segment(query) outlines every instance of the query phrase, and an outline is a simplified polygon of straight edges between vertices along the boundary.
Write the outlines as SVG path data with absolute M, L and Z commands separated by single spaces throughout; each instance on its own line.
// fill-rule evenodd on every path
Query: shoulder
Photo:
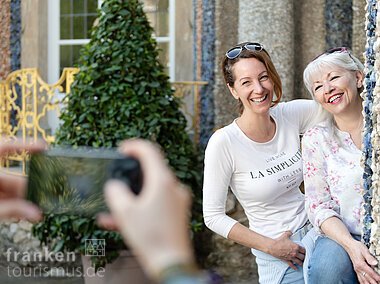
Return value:
M 312 127 L 305 132 L 302 139 L 303 143 L 309 143 L 325 140 L 330 136 L 331 129 L 326 125 L 322 124 L 320 124 L 313 127 Z
M 293 111 L 300 112 L 308 112 L 311 110 L 316 110 L 318 109 L 318 105 L 314 100 L 304 99 L 296 99 L 286 102 L 282 102 L 273 108 L 274 110 L 277 109 L 277 111 L 290 112 L 295 112 Z
M 234 122 L 232 122 L 232 123 L 217 130 L 212 134 L 209 140 L 207 145 L 206 150 L 211 147 L 221 147 L 226 146 L 230 144 L 233 137 L 236 136 L 236 127 L 234 126 Z
M 317 103 L 313 100 L 300 99 L 296 99 L 288 102 L 282 102 L 275 106 L 271 110 L 271 114 L 278 118 L 283 118 L 287 121 L 293 124 L 298 125 L 302 122 L 308 121 L 317 113 L 319 108 Z M 303 133 L 306 129 L 303 126 Z

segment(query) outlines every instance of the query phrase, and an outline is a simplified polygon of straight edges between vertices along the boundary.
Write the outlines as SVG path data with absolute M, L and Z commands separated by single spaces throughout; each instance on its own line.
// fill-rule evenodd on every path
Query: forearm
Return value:
M 349 252 L 351 245 L 357 241 L 353 238 L 345 225 L 339 218 L 335 217 L 332 217 L 327 219 L 322 223 L 320 227 L 323 233 L 330 238 L 337 242 L 348 252 Z
M 250 230 L 237 222 L 232 228 L 228 234 L 228 238 L 238 243 L 243 245 L 263 252 L 271 255 L 286 262 L 292 269 L 297 270 L 295 264 L 302 265 L 304 258 L 305 254 L 305 250 L 301 245 L 297 244 L 290 240 L 291 233 L 290 231 L 286 231 L 279 237 L 275 239 L 269 238 Z
M 228 239 L 232 240 L 240 244 L 250 248 L 256 249 L 262 251 L 266 253 L 269 253 L 269 248 L 272 244 L 274 241 L 273 239 L 266 237 L 251 230 L 243 225 L 239 223 L 236 223 L 232 228 L 230 231 L 228 235 Z

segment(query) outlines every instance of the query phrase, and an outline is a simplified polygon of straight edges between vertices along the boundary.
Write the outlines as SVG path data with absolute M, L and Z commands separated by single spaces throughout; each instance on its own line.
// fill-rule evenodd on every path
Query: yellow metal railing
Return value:
M 2 141 L 10 141 L 18 139 L 24 142 L 31 142 L 41 139 L 47 142 L 48 144 L 54 142 L 54 130 L 51 124 L 51 118 L 54 116 L 57 122 L 60 114 L 60 109 L 64 103 L 62 94 L 69 95 L 71 84 L 73 83 L 75 74 L 79 72 L 79 68 L 65 68 L 59 80 L 53 84 L 48 84 L 42 80 L 36 68 L 28 68 L 15 71 L 8 75 L 5 81 L 0 82 L 0 136 Z M 182 110 L 188 122 L 188 131 L 197 144 L 199 138 L 200 88 L 208 83 L 200 81 L 194 82 L 190 81 L 188 82 L 173 82 L 174 95 L 183 101 Z M 6 158 L 0 160 L 0 167 L 9 169 L 12 165 L 19 166 L 21 162 L 22 172 L 25 173 L 26 160 L 28 159 L 28 153 L 24 152 L 23 153 L 11 154 Z
M 0 92 L 0 133 L 2 141 L 6 140 L 10 141 L 18 139 L 24 142 L 32 142 L 41 139 L 49 143 L 54 141 L 53 131 L 49 125 L 49 116 L 59 116 L 60 107 L 63 100 L 58 98 L 58 93 L 64 93 L 69 94 L 71 85 L 75 74 L 80 70 L 76 68 L 65 68 L 59 80 L 55 83 L 50 85 L 42 80 L 36 68 L 28 68 L 15 71 L 9 74 L 4 82 L 2 82 Z M 15 154 L 10 154 L 7 158 L 0 161 L 0 165 L 7 168 L 11 165 L 21 161 L 23 174 L 25 171 L 25 163 L 28 157 L 27 152 Z

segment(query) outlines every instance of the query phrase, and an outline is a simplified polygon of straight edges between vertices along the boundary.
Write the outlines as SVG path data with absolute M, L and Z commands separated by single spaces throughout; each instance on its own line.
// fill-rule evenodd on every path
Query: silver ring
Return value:
M 367 272 L 362 272 L 363 277 L 365 277 L 366 273 Z

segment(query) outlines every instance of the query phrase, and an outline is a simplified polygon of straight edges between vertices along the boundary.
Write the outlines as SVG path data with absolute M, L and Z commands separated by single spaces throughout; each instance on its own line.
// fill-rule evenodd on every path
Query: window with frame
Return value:
M 59 52 L 60 56 L 59 60 L 60 66 L 60 74 L 64 67 L 72 67 L 75 63 L 79 56 L 79 52 L 83 44 L 87 43 L 89 40 L 91 27 L 92 27 L 97 16 L 98 0 L 60 0 L 60 23 L 59 25 L 60 29 Z
M 103 0 L 49 0 L 48 4 L 49 14 L 49 49 L 48 53 L 49 75 L 48 81 L 53 82 L 57 80 L 62 72 L 63 68 L 74 66 L 78 59 L 80 50 L 83 45 L 89 42 L 90 32 L 97 15 L 97 8 L 99 8 Z M 164 65 L 171 80 L 175 80 L 174 63 L 175 58 L 174 33 L 174 16 L 175 0 L 141 0 L 148 18 L 154 30 L 153 37 L 157 40 L 159 51 L 159 60 Z

